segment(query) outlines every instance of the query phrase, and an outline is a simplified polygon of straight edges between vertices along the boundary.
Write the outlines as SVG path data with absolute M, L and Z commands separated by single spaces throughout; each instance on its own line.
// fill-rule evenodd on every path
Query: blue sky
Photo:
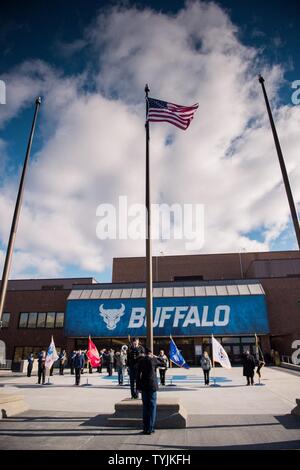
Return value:
M 155 130 L 158 142 L 166 142 L 167 150 L 157 149 L 156 164 L 160 164 L 161 174 L 153 184 L 163 202 L 177 202 L 177 192 L 162 177 L 171 175 L 167 164 L 173 154 L 175 166 L 184 147 L 193 155 L 202 133 L 211 137 L 199 150 L 200 157 L 203 152 L 214 153 L 209 168 L 204 168 L 196 153 L 193 160 L 200 173 L 193 190 L 178 191 L 178 202 L 203 202 L 207 210 L 207 239 L 216 241 L 204 246 L 200 252 L 213 252 L 264 249 L 296 249 L 295 240 L 281 183 L 276 154 L 271 140 L 258 84 L 235 86 L 234 63 L 245 66 L 245 80 L 263 70 L 278 124 L 296 201 L 299 208 L 300 196 L 297 183 L 300 170 L 295 148 L 299 110 L 291 103 L 292 81 L 300 79 L 300 52 L 299 5 L 297 1 L 216 1 L 209 14 L 205 6 L 212 2 L 200 2 L 193 21 L 192 8 L 197 2 L 168 1 L 132 2 L 75 1 L 71 3 L 54 0 L 47 2 L 34 1 L 20 2 L 13 0 L 1 7 L 0 30 L 0 78 L 5 79 L 7 90 L 7 105 L 0 105 L 0 180 L 2 199 L 0 206 L 1 223 L 0 234 L 1 263 L 3 259 L 20 167 L 24 157 L 36 94 L 43 94 L 44 100 L 35 138 L 14 262 L 13 276 L 91 275 L 101 280 L 109 280 L 112 256 L 143 255 L 143 244 L 130 246 L 116 241 L 105 244 L 95 240 L 96 219 L 92 217 L 99 202 L 114 202 L 117 194 L 127 194 L 138 201 L 143 193 L 142 180 L 134 171 L 129 149 L 125 159 L 120 156 L 130 134 L 134 147 L 143 137 L 134 119 L 143 113 L 143 90 L 140 86 L 148 68 L 153 92 L 157 97 L 200 102 L 198 119 L 203 121 L 211 110 L 218 106 L 218 93 L 228 93 L 228 100 L 221 105 L 229 122 L 225 135 L 210 135 L 214 128 L 222 127 L 224 123 L 217 110 L 209 129 L 194 129 L 185 140 L 166 126 Z M 113 141 L 117 131 L 113 125 L 103 138 L 99 134 L 99 166 L 98 181 L 91 182 L 93 174 L 83 175 L 82 161 L 87 145 L 95 136 L 95 147 L 89 148 L 95 165 L 97 160 L 97 137 L 85 123 L 102 117 L 96 109 L 102 103 L 103 107 L 119 106 L 126 123 L 132 112 L 134 124 L 127 127 L 121 122 L 120 148 L 112 149 L 114 156 L 109 164 L 110 144 L 101 144 L 110 131 L 108 142 Z M 157 77 L 151 70 L 161 69 L 168 59 L 160 56 L 159 48 L 151 34 L 151 26 L 165 43 L 165 53 L 173 56 L 172 38 L 179 38 L 177 67 L 170 58 L 169 69 L 189 67 L 196 84 L 188 86 L 180 76 L 169 91 L 165 78 Z M 214 70 L 215 92 L 212 100 L 207 98 L 213 90 L 203 91 L 207 84 L 204 73 L 198 92 L 193 60 L 184 57 L 197 49 L 199 41 L 198 70 L 210 70 L 212 60 L 217 62 Z M 236 139 L 239 145 L 233 156 L 228 183 L 208 183 L 214 173 L 224 171 L 222 158 Z M 181 244 L 165 244 L 154 246 L 154 254 L 162 251 L 166 254 L 185 253 Z M 75 147 L 73 136 L 84 127 L 80 153 L 73 160 L 69 150 Z M 66 205 L 65 220 L 60 219 L 55 211 L 60 203 L 50 197 L 56 191 L 62 204 Z M 234 205 L 240 186 L 235 182 L 248 171 L 252 178 L 246 176 L 239 206 Z M 71 164 L 75 186 L 81 177 L 78 187 L 62 188 Z M 48 248 L 38 238 L 57 239 L 63 249 Z M 221 23 L 223 35 L 228 34 L 228 45 L 218 37 L 215 25 Z M 185 41 L 180 42 L 181 35 L 189 34 L 193 44 L 189 47 Z M 237 214 L 243 210 L 243 220 L 228 214 L 228 206 Z M 84 203 L 90 207 L 90 221 L 86 223 Z M 232 70 L 227 68 L 221 58 L 227 56 L 232 63 Z M 74 123 L 70 116 L 73 112 L 78 113 L 78 122 Z M 214 196 L 214 185 L 220 186 L 225 186 Z M 61 187 L 56 186 L 56 176 L 59 172 Z M 230 115 L 230 98 L 236 111 Z M 233 191 L 222 209 L 222 200 Z M 120 175 L 116 176 L 116 161 L 120 167 Z M 255 165 L 260 187 L 255 183 Z M 71 241 L 68 237 L 70 226 L 74 237 Z M 131 189 L 137 180 L 136 196 Z M 208 27 L 200 22 L 206 16 Z M 44 229 L 40 231 L 41 220 L 45 220 Z M 199 32 L 195 21 L 199 14 Z M 258 152 L 259 160 L 250 160 Z M 248 97 L 257 92 L 253 102 Z M 120 182 L 124 170 L 128 175 Z M 147 10 L 152 12 L 147 23 Z M 89 187 L 86 197 L 84 183 Z M 188 179 L 192 172 L 185 170 Z M 183 178 L 178 184 L 185 187 Z M 130 42 L 134 34 L 134 47 Z M 219 239 L 220 231 L 225 235 Z

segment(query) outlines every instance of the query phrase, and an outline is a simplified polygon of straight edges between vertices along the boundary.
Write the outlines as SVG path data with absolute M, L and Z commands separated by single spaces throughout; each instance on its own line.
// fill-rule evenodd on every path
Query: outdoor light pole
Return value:
M 276 149 L 282 174 L 284 184 L 290 208 L 291 215 L 293 222 L 296 236 L 298 244 L 298 249 L 300 249 L 300 230 L 298 217 L 292 193 L 287 172 L 281 148 L 279 140 L 273 118 L 269 102 L 264 83 L 264 79 L 260 74 L 259 81 L 262 87 L 263 92 L 268 114 L 275 144 Z
M 10 233 L 9 238 L 4 265 L 1 284 L 0 291 L 0 328 L 2 324 L 1 321 L 3 312 L 7 289 L 8 282 L 14 246 L 17 230 L 21 207 L 22 203 L 22 199 L 24 190 L 24 185 L 27 168 L 31 150 L 34 133 L 36 125 L 37 117 L 39 109 L 41 102 L 41 97 L 38 97 L 35 102 L 35 110 L 29 139 L 20 182 L 17 197 Z
M 153 302 L 152 283 L 153 285 L 152 276 L 152 257 L 151 234 L 151 209 L 150 186 L 150 170 L 149 147 L 149 143 L 150 137 L 149 132 L 148 109 L 148 99 L 149 88 L 147 83 L 145 87 L 146 109 L 146 121 L 145 125 L 146 135 L 146 183 L 145 187 L 146 191 L 145 197 L 146 201 L 146 311 L 147 333 L 147 347 L 153 351 Z

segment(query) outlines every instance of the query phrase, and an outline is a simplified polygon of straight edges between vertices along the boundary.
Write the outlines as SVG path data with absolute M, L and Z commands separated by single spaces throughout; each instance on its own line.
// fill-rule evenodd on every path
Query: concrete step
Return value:
M 167 398 L 163 397 L 159 397 L 157 405 L 157 413 L 156 426 L 158 429 L 185 428 L 187 420 L 187 412 L 182 406 L 178 398 L 178 397 Z M 107 419 L 108 425 L 117 426 L 128 426 L 141 427 L 142 421 L 142 400 L 138 399 L 129 399 L 127 398 L 115 404 L 115 413 Z

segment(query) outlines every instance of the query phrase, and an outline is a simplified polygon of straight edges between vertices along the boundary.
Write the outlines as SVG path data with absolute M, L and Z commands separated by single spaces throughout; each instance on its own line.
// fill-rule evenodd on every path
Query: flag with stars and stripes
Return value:
M 192 120 L 197 109 L 199 105 L 195 104 L 191 106 L 183 106 L 152 98 L 148 97 L 147 102 L 148 106 L 147 119 L 150 122 L 167 122 L 172 124 L 181 129 L 186 130 Z

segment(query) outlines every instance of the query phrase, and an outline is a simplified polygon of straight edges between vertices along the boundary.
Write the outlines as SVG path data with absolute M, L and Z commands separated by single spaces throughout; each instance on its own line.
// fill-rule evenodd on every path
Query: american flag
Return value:
M 147 120 L 150 122 L 168 122 L 183 130 L 187 129 L 194 116 L 194 114 L 197 109 L 199 105 L 195 104 L 191 106 L 183 106 L 148 97 L 148 107 Z

